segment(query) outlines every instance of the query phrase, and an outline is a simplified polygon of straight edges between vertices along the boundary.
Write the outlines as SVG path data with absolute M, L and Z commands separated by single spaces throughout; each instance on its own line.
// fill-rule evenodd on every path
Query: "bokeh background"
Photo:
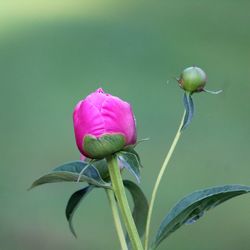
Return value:
M 71 193 L 78 188 L 80 184 L 51 184 L 26 192 L 32 181 L 55 166 L 68 161 L 79 159 L 79 154 L 75 144 L 72 123 L 72 110 L 77 102 L 98 87 L 103 87 L 106 91 L 125 99 L 133 105 L 137 120 L 139 138 L 150 137 L 150 141 L 137 146 L 144 166 L 142 174 L 142 187 L 149 198 L 160 166 L 170 145 L 180 120 L 183 110 L 182 97 L 183 93 L 174 79 L 187 66 L 198 65 L 207 72 L 209 80 L 207 88 L 213 90 L 224 89 L 223 94 L 216 96 L 205 94 L 194 95 L 196 113 L 192 124 L 183 135 L 161 184 L 153 216 L 152 237 L 165 213 L 182 197 L 195 190 L 215 185 L 235 183 L 250 185 L 250 110 L 250 86 L 249 82 L 250 62 L 250 1 L 244 0 L 235 1 L 231 0 L 162 0 L 152 1 L 78 0 L 19 0 L 0 1 L 0 112 L 1 116 L 0 129 L 1 133 L 0 146 L 0 250 L 47 250 L 120 249 L 105 194 L 101 189 L 94 192 L 82 203 L 75 215 L 74 222 L 78 237 L 76 241 L 70 232 L 64 214 L 65 205 Z M 158 249 L 187 250 L 250 250 L 250 195 L 245 195 L 228 202 L 210 212 L 194 225 L 183 227 L 165 241 Z

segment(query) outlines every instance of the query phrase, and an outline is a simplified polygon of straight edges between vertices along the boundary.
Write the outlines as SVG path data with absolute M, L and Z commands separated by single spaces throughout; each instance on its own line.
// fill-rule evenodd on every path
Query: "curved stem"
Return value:
M 113 191 L 110 189 L 106 189 L 106 191 L 112 211 L 114 221 L 116 230 L 117 232 L 121 247 L 122 250 L 128 250 L 124 234 L 120 219 L 119 214 L 119 213 L 116 202 Z
M 135 224 L 133 219 L 129 205 L 127 200 L 125 191 L 120 171 L 116 158 L 113 156 L 108 156 L 107 159 L 109 171 L 113 189 L 120 209 L 125 225 L 127 231 L 131 242 L 131 244 L 134 250 L 143 250 L 143 247 Z
M 172 155 L 179 139 L 181 134 L 181 130 L 184 120 L 185 114 L 186 112 L 184 111 L 181 122 L 174 139 L 170 148 L 168 152 L 161 168 L 154 186 L 149 207 L 147 219 L 145 235 L 145 250 L 147 250 L 148 249 L 149 237 L 150 226 L 153 208 L 156 196 L 159 186 L 160 183 L 167 166 Z

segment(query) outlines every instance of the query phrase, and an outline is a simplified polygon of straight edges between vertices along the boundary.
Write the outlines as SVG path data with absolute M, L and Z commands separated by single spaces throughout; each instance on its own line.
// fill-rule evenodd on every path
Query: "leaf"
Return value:
M 75 237 L 77 237 L 75 231 L 73 227 L 72 220 L 74 213 L 82 200 L 86 197 L 89 192 L 93 190 L 94 186 L 92 185 L 90 185 L 73 193 L 68 202 L 66 208 L 66 212 L 65 210 L 67 221 L 68 221 L 70 230 Z
M 142 191 L 138 185 L 133 182 L 128 180 L 124 180 L 123 182 L 125 187 L 128 189 L 132 197 L 134 204 L 133 212 L 132 214 L 140 237 L 144 237 L 143 236 L 145 232 L 147 215 L 148 215 L 148 203 L 147 199 Z M 126 238 L 127 244 L 129 241 L 128 234 Z
M 122 151 L 116 154 L 120 166 L 125 167 L 130 173 L 134 175 L 138 183 L 140 183 L 140 163 L 136 155 L 132 153 L 126 151 Z
M 84 163 L 90 164 L 94 166 L 98 171 L 103 180 L 104 180 L 109 182 L 110 178 L 109 179 L 109 174 L 108 165 L 106 159 L 102 159 L 96 160 L 96 159 L 94 160 L 86 157 L 84 160 Z
M 48 183 L 67 182 L 86 182 L 93 185 L 106 188 L 111 188 L 111 184 L 110 183 L 106 183 L 101 177 L 98 170 L 92 165 L 88 162 L 78 161 L 74 161 L 76 162 L 70 162 L 62 165 L 56 168 L 49 173 L 44 175 L 33 182 L 32 187 L 31 185 L 30 189 L 40 185 Z
M 195 222 L 204 215 L 205 212 L 230 199 L 239 195 L 244 194 L 250 192 L 250 186 L 232 185 L 225 185 L 227 186 L 222 186 L 205 189 L 192 193 L 184 198 L 176 204 L 163 220 L 158 231 L 154 241 L 152 245 L 152 249 L 154 249 L 167 237 L 172 233 L 185 224 L 191 224 Z
M 125 150 L 122 150 L 133 154 L 137 157 L 137 159 L 140 164 L 141 169 L 143 166 L 142 166 L 139 154 L 137 153 L 133 147 L 129 146 L 123 149 Z
M 96 160 L 91 162 L 93 163 L 91 163 L 98 171 L 103 180 L 107 181 L 108 183 L 110 179 L 109 173 L 108 166 L 106 159 L 101 159 L 103 160 Z
M 181 129 L 182 130 L 183 130 L 188 127 L 189 123 L 190 124 L 193 117 L 194 111 L 194 106 L 191 94 L 186 92 L 184 94 L 183 100 L 186 112 L 184 119 L 183 125 Z

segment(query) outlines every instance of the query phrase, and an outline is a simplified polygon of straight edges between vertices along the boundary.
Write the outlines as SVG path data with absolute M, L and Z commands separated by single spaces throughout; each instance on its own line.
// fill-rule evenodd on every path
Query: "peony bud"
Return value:
M 195 67 L 189 67 L 183 70 L 183 71 L 180 76 L 180 79 L 178 79 L 179 84 L 181 88 L 182 88 L 186 91 L 191 93 L 191 94 L 195 92 L 199 92 L 203 91 L 207 80 L 207 77 L 205 73 L 201 68 L 197 67 L 193 66 Z
M 132 145 L 136 143 L 136 130 L 135 121 L 132 109 L 129 103 L 125 102 L 119 98 L 106 93 L 101 88 L 88 96 L 77 104 L 74 110 L 73 117 L 75 137 L 78 148 L 83 155 L 89 158 L 100 159 L 121 150 L 128 145 Z

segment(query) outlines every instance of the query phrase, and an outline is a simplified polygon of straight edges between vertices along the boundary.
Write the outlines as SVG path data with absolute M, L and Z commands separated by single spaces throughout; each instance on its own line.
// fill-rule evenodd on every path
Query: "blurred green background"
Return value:
M 181 198 L 194 190 L 215 185 L 235 183 L 250 185 L 249 147 L 250 143 L 250 87 L 249 83 L 250 61 L 250 1 L 244 0 L 235 1 L 231 0 L 210 1 L 206 0 L 108 1 L 39 0 L 33 1 L 17 0 L 7 1 L 1 0 L 0 5 L 0 95 L 1 133 L 0 148 L 1 154 L 0 197 L 0 250 L 45 250 L 120 249 L 105 194 L 102 190 L 97 190 L 82 203 L 75 215 L 74 222 L 78 237 L 76 241 L 70 233 L 64 214 L 65 205 L 71 193 L 78 188 L 80 184 L 53 184 L 40 187 L 29 192 L 26 191 L 32 181 L 55 166 L 68 161 L 79 159 L 79 154 L 75 144 L 72 123 L 72 110 L 78 101 L 99 87 L 130 102 L 133 106 L 137 121 L 139 138 L 150 137 L 151 141 L 138 146 L 144 167 L 142 175 L 142 187 L 149 198 L 161 164 L 174 136 L 183 111 L 182 93 L 174 79 L 187 66 L 198 65 L 207 72 L 209 80 L 207 88 L 212 90 L 223 89 L 223 94 L 216 96 L 205 94 L 195 95 L 196 112 L 193 122 L 183 135 L 161 185 L 153 216 L 152 237 L 165 213 Z M 194 225 L 181 228 L 161 245 L 159 249 L 184 250 L 250 250 L 250 196 L 246 195 L 226 203 L 209 213 Z

